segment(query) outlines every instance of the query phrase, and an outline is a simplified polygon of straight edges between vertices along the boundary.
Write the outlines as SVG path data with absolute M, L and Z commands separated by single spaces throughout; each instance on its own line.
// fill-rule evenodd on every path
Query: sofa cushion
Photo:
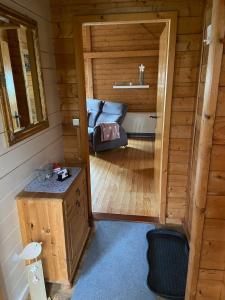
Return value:
M 101 123 L 116 122 L 120 125 L 121 125 L 123 121 L 127 111 L 127 107 L 125 104 L 114 102 L 109 102 L 105 101 L 103 106 L 102 111 L 98 118 L 96 122 L 96 126 L 97 125 Z
M 121 115 L 113 114 L 106 113 L 102 112 L 99 116 L 96 122 L 96 125 L 99 125 L 101 123 L 110 123 L 115 122 L 119 124 L 120 124 Z
M 89 114 L 88 121 L 88 127 L 94 128 L 93 127 L 95 126 L 96 122 L 96 121 L 98 117 L 101 112 L 103 103 L 101 100 L 95 99 L 87 99 L 87 110 Z
M 92 141 L 93 140 L 93 136 L 94 128 L 90 127 L 88 127 L 88 137 L 89 141 Z

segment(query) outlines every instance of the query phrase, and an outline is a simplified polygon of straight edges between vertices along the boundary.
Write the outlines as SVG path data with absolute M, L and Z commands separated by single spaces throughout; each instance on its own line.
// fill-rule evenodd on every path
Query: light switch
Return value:
M 73 126 L 79 126 L 79 121 L 81 121 L 77 118 L 73 118 L 72 120 Z

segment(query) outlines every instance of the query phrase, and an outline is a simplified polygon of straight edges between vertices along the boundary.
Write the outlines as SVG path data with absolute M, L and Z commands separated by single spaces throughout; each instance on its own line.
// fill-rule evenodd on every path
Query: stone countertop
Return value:
M 40 193 L 38 192 L 47 193 L 65 193 L 68 189 L 74 180 L 80 173 L 82 169 L 79 167 L 72 167 L 68 169 L 70 169 L 71 177 L 68 178 L 63 181 L 57 181 L 57 174 L 55 174 L 51 177 L 42 182 L 41 182 L 36 178 L 29 183 L 25 188 L 24 191 L 27 192 L 35 192 Z

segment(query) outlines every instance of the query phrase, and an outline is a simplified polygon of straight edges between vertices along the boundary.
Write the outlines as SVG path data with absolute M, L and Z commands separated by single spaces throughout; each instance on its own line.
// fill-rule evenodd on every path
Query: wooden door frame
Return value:
M 172 94 L 173 86 L 173 79 L 175 55 L 176 36 L 177 24 L 177 12 L 147 12 L 145 13 L 128 13 L 120 14 L 98 15 L 76 16 L 74 23 L 74 40 L 75 58 L 77 74 L 80 121 L 80 134 L 81 138 L 80 147 L 81 158 L 87 167 L 87 176 L 89 215 L 90 220 L 94 219 L 92 213 L 91 192 L 90 170 L 89 151 L 89 147 L 87 127 L 86 99 L 85 84 L 85 75 L 83 51 L 83 47 L 82 26 L 124 24 L 153 23 L 159 23 L 164 22 L 168 24 L 169 28 L 168 49 L 167 47 L 168 59 L 166 81 L 166 91 L 163 128 L 163 142 L 162 153 L 161 176 L 161 195 L 159 213 L 159 219 L 160 223 L 166 223 L 167 191 L 168 158 L 169 146 L 170 125 L 171 113 Z

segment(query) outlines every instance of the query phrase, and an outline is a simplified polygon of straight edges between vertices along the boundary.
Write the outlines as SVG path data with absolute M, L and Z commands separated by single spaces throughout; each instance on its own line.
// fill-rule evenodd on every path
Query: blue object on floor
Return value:
M 81 271 L 76 284 L 73 295 L 71 300 L 155 300 L 156 296 L 148 289 L 146 280 L 148 273 L 148 265 L 146 255 L 148 245 L 146 239 L 146 234 L 149 230 L 154 229 L 154 225 L 139 223 L 111 221 L 100 221 L 96 223 L 96 231 L 93 237 L 85 255 L 84 260 L 81 266 Z

